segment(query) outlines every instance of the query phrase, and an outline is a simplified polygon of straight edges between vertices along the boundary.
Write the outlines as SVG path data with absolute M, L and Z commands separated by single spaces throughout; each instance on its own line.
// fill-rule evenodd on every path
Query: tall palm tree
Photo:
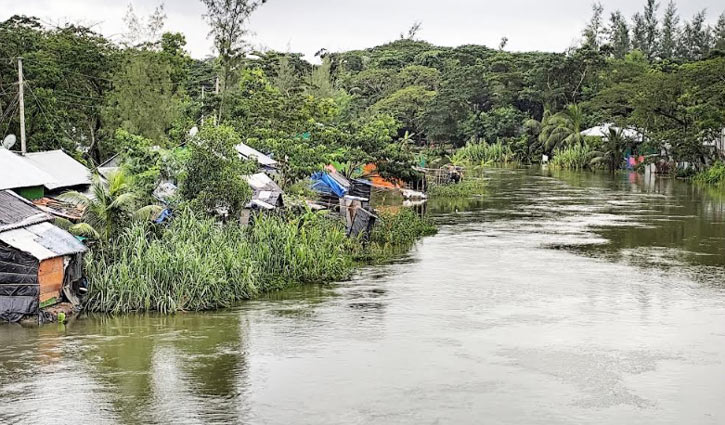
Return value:
M 600 149 L 592 153 L 593 157 L 590 163 L 593 167 L 599 165 L 606 167 L 609 171 L 613 171 L 617 169 L 622 165 L 624 158 L 624 151 L 631 142 L 624 134 L 624 130 L 610 127 L 607 134 L 603 139 Z
M 91 196 L 75 191 L 70 191 L 60 195 L 61 199 L 78 205 L 84 208 L 83 222 L 69 227 L 72 233 L 96 238 L 107 241 L 117 232 L 125 221 L 134 216 L 148 218 L 162 208 L 153 204 L 136 210 L 138 199 L 136 194 L 131 191 L 129 177 L 122 171 L 118 171 L 109 175 L 106 183 L 98 175 L 94 176 L 90 191 Z
M 545 113 L 544 119 L 542 119 L 542 127 L 539 140 L 548 151 L 552 151 L 557 148 L 566 146 L 581 145 L 584 143 L 584 138 L 581 134 L 584 119 L 582 110 L 577 104 L 568 106 L 559 113 L 552 115 Z

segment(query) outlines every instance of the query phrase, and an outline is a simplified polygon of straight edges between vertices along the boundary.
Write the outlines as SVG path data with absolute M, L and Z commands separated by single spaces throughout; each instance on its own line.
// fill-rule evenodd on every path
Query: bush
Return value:
M 700 183 L 711 185 L 722 185 L 725 181 L 725 164 L 721 161 L 717 161 L 709 168 L 697 174 L 694 179 Z

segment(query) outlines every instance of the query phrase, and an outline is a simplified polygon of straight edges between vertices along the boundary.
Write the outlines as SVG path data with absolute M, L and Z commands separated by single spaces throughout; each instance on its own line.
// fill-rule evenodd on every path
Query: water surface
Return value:
M 719 194 L 669 179 L 651 180 L 635 174 L 607 175 L 511 170 L 487 171 L 489 195 L 451 202 L 431 202 L 426 208 L 441 224 L 440 234 L 424 239 L 408 255 L 389 265 L 364 268 L 353 280 L 324 287 L 311 286 L 247 303 L 233 310 L 201 314 L 180 314 L 172 317 L 140 316 L 78 320 L 65 327 L 55 325 L 29 329 L 16 326 L 0 327 L 0 423 L 67 423 L 434 424 L 496 423 L 519 424 L 725 424 L 725 207 Z

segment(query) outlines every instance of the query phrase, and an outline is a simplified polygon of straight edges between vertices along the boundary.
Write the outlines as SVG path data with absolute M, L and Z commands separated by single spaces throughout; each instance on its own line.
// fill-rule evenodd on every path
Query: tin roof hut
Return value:
M 65 299 L 74 305 L 79 303 L 77 295 L 82 275 L 82 255 L 86 250 L 85 246 L 69 233 L 51 224 L 52 217 L 15 193 L 6 190 L 0 192 L 0 321 L 16 322 L 27 316 L 39 314 L 41 308 L 56 304 Z
M 87 191 L 92 182 L 90 170 L 70 156 L 60 150 L 30 153 L 21 156 L 6 149 L 0 148 L 0 190 L 10 189 L 27 199 L 34 200 L 73 189 L 82 192 Z

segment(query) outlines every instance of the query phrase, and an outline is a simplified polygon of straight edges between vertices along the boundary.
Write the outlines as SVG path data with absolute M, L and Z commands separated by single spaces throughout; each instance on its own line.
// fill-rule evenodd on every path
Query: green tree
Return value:
M 214 39 L 214 44 L 219 56 L 219 63 L 221 70 L 221 83 L 220 87 L 221 93 L 218 115 L 221 121 L 227 91 L 233 84 L 233 76 L 244 57 L 246 45 L 245 38 L 248 33 L 247 23 L 250 16 L 257 8 L 266 2 L 266 0 L 201 0 L 207 8 L 206 19 L 212 28 L 210 34 Z
M 181 184 L 181 195 L 197 209 L 207 214 L 226 214 L 231 217 L 235 217 L 242 209 L 251 196 L 251 191 L 243 176 L 253 173 L 257 164 L 247 163 L 241 160 L 235 147 L 242 142 L 234 129 L 224 125 L 217 126 L 205 125 L 200 132 L 189 144 L 190 153 L 186 167 L 185 177 Z
M 611 13 L 609 25 L 607 31 L 608 43 L 611 47 L 614 57 L 620 59 L 624 58 L 631 48 L 631 44 L 629 27 L 627 22 L 620 11 Z
M 423 114 L 431 100 L 435 97 L 436 92 L 429 90 L 422 86 L 408 86 L 397 91 L 373 105 L 371 111 L 375 113 L 391 115 L 403 126 L 403 130 L 405 130 L 419 134 L 423 132 Z
M 608 132 L 602 139 L 597 149 L 592 152 L 592 157 L 590 164 L 595 167 L 600 166 L 612 171 L 620 168 L 624 161 L 624 151 L 631 142 L 625 137 L 622 129 L 609 128 Z
M 677 8 L 674 0 L 670 0 L 664 15 L 660 42 L 659 55 L 661 59 L 669 60 L 674 58 L 677 51 L 677 45 L 679 37 L 679 17 L 677 13 Z
M 583 111 L 579 105 L 569 105 L 562 111 L 556 114 L 549 116 L 542 124 L 542 129 L 540 135 L 540 141 L 545 148 L 549 152 L 561 147 L 567 147 L 584 144 L 584 138 L 581 134 L 584 118 Z
M 162 54 L 148 49 L 128 50 L 122 54 L 123 58 L 121 67 L 114 75 L 114 89 L 109 95 L 107 108 L 105 114 L 107 125 L 112 128 L 121 128 L 131 133 L 140 135 L 161 142 L 167 140 L 167 132 L 181 113 L 184 96 L 182 86 L 173 81 L 175 69 Z
M 592 5 L 593 14 L 583 33 L 584 37 L 584 45 L 596 50 L 599 49 L 602 42 L 604 33 L 603 20 L 603 12 L 604 10 L 601 4 L 597 2 Z

